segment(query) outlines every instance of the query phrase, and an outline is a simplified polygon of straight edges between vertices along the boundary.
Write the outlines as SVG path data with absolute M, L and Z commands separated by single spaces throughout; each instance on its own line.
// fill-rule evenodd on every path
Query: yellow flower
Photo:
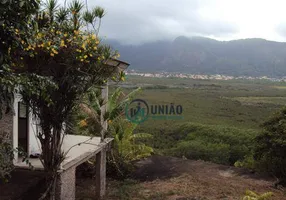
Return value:
M 112 122 L 112 120 L 108 120 L 108 123 L 111 124 Z
M 25 43 L 24 40 L 21 40 L 21 43 L 24 44 Z
M 91 57 L 94 55 L 90 54 L 88 55 Z
M 96 38 L 96 36 L 94 34 L 90 37 L 95 40 Z
M 86 49 L 85 42 L 84 44 L 83 42 L 82 47 L 85 51 Z
M 95 50 L 97 50 L 97 47 L 95 46 L 92 48 Z
M 21 60 L 23 60 L 23 57 L 20 57 Z
M 52 51 L 54 54 L 58 54 L 58 51 L 54 49 L 52 49 Z
M 51 41 L 48 41 L 47 45 L 48 44 L 49 47 L 51 45 Z
M 87 124 L 86 120 L 81 120 L 79 123 L 80 127 L 84 127 L 88 125 Z
M 64 40 L 61 40 L 60 47 L 64 47 L 65 45 L 65 44 Z
M 50 53 L 50 56 L 54 57 L 54 53 Z
M 79 31 L 75 30 L 74 29 L 74 34 L 77 35 L 79 34 Z
M 86 55 L 84 55 L 85 60 L 88 56 Z
M 15 32 L 18 33 L 20 31 L 17 29 L 15 29 Z
M 125 77 L 124 76 L 120 78 L 122 79 L 120 80 L 125 81 Z
M 69 35 L 65 33 L 64 36 L 65 37 L 67 37 Z
M 82 62 L 85 60 L 83 59 L 79 60 Z
M 81 50 L 80 49 L 76 49 L 77 52 L 81 52 Z
M 61 32 L 60 31 L 56 31 L 56 34 L 61 34 Z

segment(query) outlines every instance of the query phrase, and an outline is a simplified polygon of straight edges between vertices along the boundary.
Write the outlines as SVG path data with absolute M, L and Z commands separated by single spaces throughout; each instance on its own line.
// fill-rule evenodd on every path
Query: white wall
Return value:
M 13 147 L 14 149 L 18 148 L 18 102 L 20 101 L 20 97 L 19 95 L 15 95 L 14 106 L 14 111 L 15 113 L 13 117 Z M 18 160 L 18 154 L 16 151 L 14 154 L 14 158 L 15 158 L 14 162 L 17 162 Z
M 41 145 L 39 139 L 37 137 L 37 132 L 40 130 L 37 130 L 37 121 L 32 115 L 32 113 L 29 113 L 29 124 L 28 128 L 29 132 L 29 136 L 28 149 L 29 155 L 37 153 L 41 153 Z
M 39 141 L 36 136 L 37 130 L 36 125 L 36 121 L 32 115 L 31 111 L 30 113 L 29 111 L 28 122 L 28 156 L 35 153 L 40 153 L 41 151 L 41 146 Z M 15 96 L 14 104 L 14 108 L 15 114 L 13 117 L 13 148 L 16 149 L 18 148 L 18 114 L 19 116 L 18 109 L 18 103 L 21 102 L 21 96 L 17 94 Z M 19 160 L 18 159 L 18 154 L 19 153 L 15 152 L 15 161 Z

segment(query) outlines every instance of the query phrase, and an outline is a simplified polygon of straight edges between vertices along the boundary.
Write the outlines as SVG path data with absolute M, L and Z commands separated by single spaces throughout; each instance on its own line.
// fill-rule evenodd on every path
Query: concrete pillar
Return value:
M 74 166 L 62 172 L 59 176 L 57 183 L 56 200 L 75 200 L 76 182 L 76 167 Z
M 107 136 L 105 135 L 108 127 L 106 126 L 108 126 L 107 121 L 103 121 L 103 117 L 107 110 L 107 106 L 106 104 L 108 101 L 108 83 L 106 83 L 105 87 L 104 85 L 101 91 L 102 99 L 104 99 L 105 105 L 104 104 L 101 108 L 101 119 L 102 125 L 101 123 L 102 127 L 101 136 L 103 136 L 105 136 L 101 138 L 103 142 L 104 138 L 105 137 Z
M 104 199 L 106 192 L 106 151 L 104 147 L 97 155 L 96 153 L 96 199 L 99 200 L 100 200 Z

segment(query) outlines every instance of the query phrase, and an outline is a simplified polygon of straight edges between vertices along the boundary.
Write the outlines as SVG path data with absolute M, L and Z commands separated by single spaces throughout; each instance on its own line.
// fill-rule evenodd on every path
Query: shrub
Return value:
M 254 139 L 257 134 L 254 130 L 243 130 L 232 127 L 218 126 L 197 124 L 191 123 L 185 123 L 173 131 L 174 134 L 181 135 L 176 137 L 174 136 L 171 138 L 178 139 L 176 146 L 167 152 L 180 157 L 185 156 L 188 158 L 197 159 L 201 159 L 211 161 L 222 164 L 233 164 L 239 160 L 243 160 L 249 153 L 253 148 L 253 143 Z
M 286 149 L 286 107 L 280 111 L 276 113 L 267 121 L 263 125 L 264 130 L 261 134 L 256 137 L 257 145 L 255 151 L 255 158 L 261 162 L 266 170 L 274 175 L 279 179 L 281 184 L 286 184 L 286 153 L 285 155 Z
M 176 148 L 173 148 L 171 153 L 172 155 L 181 157 L 184 156 L 190 159 L 200 159 L 214 162 L 223 164 L 227 164 L 229 160 L 229 145 L 227 144 L 219 144 L 207 143 L 197 140 L 199 141 L 184 141 L 178 144 Z
M 0 134 L 1 138 L 0 136 L 0 180 L 2 180 L 7 181 L 10 176 L 11 171 L 14 169 L 13 162 L 14 157 L 14 153 L 13 148 L 11 142 L 7 139 L 9 134 L 4 132 Z
M 249 169 L 253 171 L 257 171 L 259 168 L 259 163 L 253 158 L 253 154 L 252 154 L 245 156 L 244 159 L 236 161 L 234 164 L 235 167 L 240 167 Z
M 133 165 L 134 161 L 150 156 L 153 152 L 153 149 L 145 144 L 142 140 L 147 139 L 153 137 L 149 134 L 145 133 L 138 133 L 134 134 L 134 129 L 135 131 L 137 125 L 130 122 L 119 117 L 118 119 L 110 123 L 109 124 L 109 130 L 113 137 L 114 138 L 113 147 L 108 157 L 108 170 L 107 172 L 115 178 L 123 178 L 127 177 L 134 167 Z
M 260 195 L 252 191 L 248 190 L 245 193 L 245 197 L 244 195 L 243 200 L 266 200 L 270 199 L 273 195 L 273 193 L 271 192 L 267 192 L 263 194 Z

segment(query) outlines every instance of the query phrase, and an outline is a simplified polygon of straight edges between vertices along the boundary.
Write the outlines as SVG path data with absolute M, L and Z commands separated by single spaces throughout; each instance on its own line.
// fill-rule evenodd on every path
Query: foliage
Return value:
M 11 0 L 1 0 L 0 3 L 0 53 L 0 120 L 3 114 L 13 110 L 13 103 L 14 97 L 13 93 L 21 80 L 21 78 L 11 70 L 10 60 L 11 56 L 11 52 L 15 51 L 21 48 L 21 46 L 17 39 L 15 32 L 15 30 L 27 31 L 28 27 L 28 23 L 31 17 L 31 15 L 35 13 L 39 7 L 39 0 L 21 0 L 17 1 Z
M 133 91 L 126 95 L 119 86 L 110 96 L 107 101 L 102 95 L 102 88 L 92 88 L 87 94 L 85 98 L 83 103 L 80 104 L 81 113 L 79 117 L 80 121 L 79 124 L 80 130 L 83 134 L 101 136 L 104 138 L 107 136 L 108 132 L 107 130 L 103 130 L 102 124 L 107 122 L 111 122 L 124 115 L 124 110 L 126 106 L 134 97 L 141 89 L 139 88 Z M 105 108 L 104 113 L 102 109 L 102 108 Z
M 269 200 L 273 195 L 273 193 L 271 192 L 267 192 L 263 194 L 260 195 L 252 191 L 248 190 L 245 193 L 245 197 L 244 195 L 243 200 Z
M 239 167 L 249 169 L 253 171 L 259 171 L 260 166 L 259 162 L 256 161 L 253 156 L 253 155 L 252 151 L 249 155 L 247 155 L 242 159 L 235 162 L 234 165 L 235 167 Z
M 276 113 L 267 121 L 263 124 L 264 132 L 256 137 L 257 144 L 254 155 L 256 159 L 263 163 L 263 167 L 269 172 L 276 176 L 280 180 L 282 184 L 286 184 L 286 159 L 285 155 L 286 149 L 286 108 L 283 108 L 282 110 Z
M 147 157 L 151 155 L 153 151 L 153 149 L 145 144 L 144 140 L 152 138 L 152 135 L 145 133 L 138 133 L 134 134 L 134 129 L 135 131 L 137 125 L 130 122 L 122 118 L 118 118 L 109 124 L 109 130 L 114 139 L 113 147 L 109 156 L 108 155 L 109 172 L 116 176 L 118 178 L 123 178 L 127 176 L 133 168 L 133 164 L 132 161 L 138 160 Z
M 111 94 L 106 102 L 102 95 L 101 89 L 94 88 L 87 94 L 84 102 L 80 106 L 82 114 L 79 115 L 80 122 L 79 123 L 80 130 L 83 134 L 99 136 L 103 128 L 104 123 L 108 122 L 108 128 L 105 132 L 104 137 L 108 136 L 114 138 L 112 151 L 108 156 L 108 173 L 109 173 L 118 178 L 123 178 L 128 175 L 133 168 L 132 160 L 133 161 L 152 155 L 153 149 L 145 144 L 143 140 L 153 137 L 149 134 L 143 133 L 133 133 L 137 126 L 124 119 L 124 114 L 125 108 L 128 104 L 141 89 L 139 88 L 133 91 L 128 94 L 124 94 L 121 88 L 117 87 Z M 106 107 L 105 114 L 102 113 L 102 106 Z
M 193 123 L 184 123 L 176 128 L 170 133 L 174 140 L 176 141 L 174 146 L 170 149 L 165 151 L 166 152 L 180 157 L 184 156 L 191 159 L 199 159 L 211 161 L 222 164 L 233 164 L 237 161 L 244 158 L 251 151 L 253 144 L 253 140 L 256 134 L 255 131 L 249 130 L 242 130 L 232 127 L 205 125 Z
M 10 173 L 14 168 L 13 164 L 14 154 L 13 148 L 10 140 L 9 139 L 9 134 L 4 132 L 0 134 L 1 138 L 0 136 L 0 180 L 1 180 L 8 181 L 6 180 L 10 177 Z
M 44 5 L 43 9 L 38 11 L 32 17 L 28 32 L 12 27 L 16 40 L 23 47 L 10 52 L 11 60 L 11 70 L 15 73 L 19 74 L 24 78 L 19 89 L 23 99 L 27 104 L 38 121 L 39 131 L 37 131 L 37 136 L 40 140 L 42 151 L 40 158 L 47 173 L 49 182 L 47 189 L 42 198 L 48 197 L 54 199 L 57 176 L 60 165 L 68 152 L 62 152 L 62 145 L 65 133 L 70 128 L 69 123 L 69 118 L 73 110 L 82 99 L 84 95 L 92 86 L 105 84 L 103 83 L 112 78 L 116 80 L 120 77 L 117 68 L 107 64 L 108 60 L 113 59 L 118 56 L 117 53 L 112 51 L 110 47 L 101 44 L 99 38 L 91 31 L 85 30 L 82 14 L 83 4 L 77 0 L 73 0 L 68 6 L 59 6 L 56 0 L 48 0 Z M 92 20 L 93 23 L 103 16 L 95 16 Z

